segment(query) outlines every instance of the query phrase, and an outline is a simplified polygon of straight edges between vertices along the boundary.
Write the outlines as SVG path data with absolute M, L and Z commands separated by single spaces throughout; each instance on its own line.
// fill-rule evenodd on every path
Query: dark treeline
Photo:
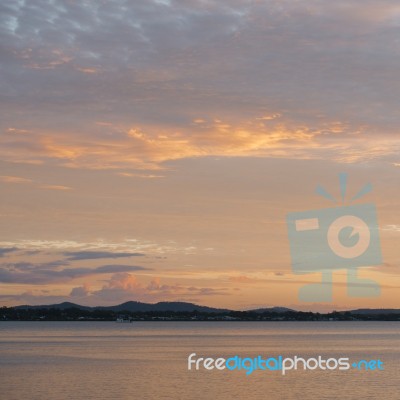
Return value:
M 87 310 L 72 307 L 67 309 L 47 308 L 21 309 L 10 307 L 2 307 L 0 310 L 0 321 L 79 321 L 83 320 L 100 321 L 114 321 L 118 319 L 126 321 L 152 321 L 156 320 L 203 321 L 356 321 L 400 321 L 400 314 L 359 314 L 352 312 L 333 312 L 324 314 L 320 313 L 293 311 L 277 312 L 232 311 L 217 313 L 210 313 L 195 311 L 188 312 L 176 311 L 152 311 L 140 312 L 124 311 L 120 312 L 99 309 Z

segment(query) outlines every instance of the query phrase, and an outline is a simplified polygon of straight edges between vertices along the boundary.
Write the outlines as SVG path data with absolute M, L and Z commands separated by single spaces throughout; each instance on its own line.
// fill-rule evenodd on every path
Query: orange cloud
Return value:
M 283 120 L 279 114 L 272 114 L 241 122 L 231 121 L 196 119 L 185 129 L 178 129 L 157 126 L 139 127 L 128 127 L 114 126 L 109 123 L 95 122 L 93 127 L 87 129 L 101 130 L 92 140 L 88 134 L 79 135 L 69 132 L 62 132 L 35 133 L 2 139 L 11 151 L 0 151 L 0 155 L 9 160 L 28 159 L 34 154 L 35 158 L 44 161 L 56 161 L 63 166 L 77 168 L 108 169 L 132 168 L 141 169 L 161 169 L 163 162 L 187 158 L 211 156 L 246 157 L 254 156 L 263 157 L 304 159 L 316 159 L 327 158 L 341 162 L 349 163 L 380 158 L 395 154 L 399 149 L 399 142 L 391 137 L 375 139 L 364 133 L 365 127 L 353 129 L 345 123 L 336 121 L 322 123 L 320 127 L 297 126 Z M 140 174 L 135 177 L 148 178 L 157 178 L 161 176 Z
M 139 174 L 123 172 L 119 172 L 118 175 L 125 177 L 129 177 L 147 179 L 151 179 L 164 178 L 164 176 L 163 175 L 145 174 Z
M 231 282 L 240 283 L 253 283 L 258 281 L 256 279 L 247 277 L 247 276 L 242 275 L 240 276 L 233 276 L 229 277 L 229 281 Z
M 63 190 L 63 191 L 73 189 L 69 187 L 61 185 L 43 185 L 36 182 L 30 179 L 14 176 L 0 176 L 0 181 L 6 183 L 28 184 L 31 184 L 38 188 L 54 190 Z
M 72 190 L 72 188 L 67 186 L 57 185 L 44 185 L 39 187 L 52 190 L 62 190 L 60 191 Z
M 184 298 L 188 298 L 192 299 L 198 296 L 225 295 L 229 294 L 229 288 L 198 287 L 175 284 L 174 285 L 163 283 L 158 278 L 154 278 L 148 283 L 140 282 L 134 275 L 127 273 L 117 273 L 112 275 L 110 279 L 100 290 L 92 291 L 90 295 L 98 299 L 109 301 L 124 301 L 133 299 L 143 301 L 180 300 Z M 83 293 L 83 290 L 78 290 L 79 293 Z
M 0 176 L 0 181 L 7 183 L 19 183 L 17 184 L 24 183 L 32 183 L 32 180 L 20 177 L 12 176 Z
M 30 131 L 24 129 L 14 128 L 15 127 L 11 127 L 7 129 L 8 134 L 9 133 L 20 134 L 26 134 L 30 132 Z
M 87 74 L 96 74 L 100 72 L 95 68 L 87 68 L 77 67 L 76 70 L 78 70 L 80 72 Z

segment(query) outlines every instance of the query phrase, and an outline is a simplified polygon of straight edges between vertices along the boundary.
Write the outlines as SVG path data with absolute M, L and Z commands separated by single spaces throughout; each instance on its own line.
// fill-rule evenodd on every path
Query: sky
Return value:
M 0 306 L 68 301 L 86 305 L 114 305 L 130 300 L 148 302 L 187 301 L 210 306 L 243 309 L 283 305 L 301 310 L 399 307 L 400 271 L 400 209 L 400 143 L 399 132 L 400 4 L 385 0 L 291 1 L 271 0 L 149 0 L 131 1 L 6 0 L 0 3 Z M 298 299 L 299 288 L 321 278 L 319 273 L 299 275 L 292 270 L 286 221 L 287 213 L 339 206 L 315 194 L 316 185 L 323 185 L 333 196 L 340 198 L 338 173 L 349 173 L 349 196 L 370 182 L 375 190 L 356 202 L 377 204 L 383 264 L 358 270 L 360 276 L 377 281 L 382 289 L 380 298 L 351 298 L 347 293 L 346 270 L 334 271 L 332 303 L 303 302 Z

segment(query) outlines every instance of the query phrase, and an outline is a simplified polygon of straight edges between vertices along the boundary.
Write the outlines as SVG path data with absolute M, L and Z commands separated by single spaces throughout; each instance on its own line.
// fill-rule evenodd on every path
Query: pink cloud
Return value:
M 138 280 L 134 275 L 127 273 L 117 273 L 112 275 L 109 281 L 99 290 L 91 292 L 88 296 L 99 302 L 105 302 L 114 303 L 132 300 L 152 302 L 157 301 L 180 300 L 199 296 L 227 295 L 229 289 L 225 288 L 195 287 L 175 284 L 173 285 L 162 283 L 159 278 L 152 279 L 149 283 L 144 283 Z

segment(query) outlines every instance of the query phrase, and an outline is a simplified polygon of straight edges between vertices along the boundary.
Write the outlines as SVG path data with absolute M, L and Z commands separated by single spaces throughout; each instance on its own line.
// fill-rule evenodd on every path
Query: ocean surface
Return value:
M 11 322 L 0 322 L 0 399 L 5 400 L 78 400 L 127 399 L 131 400 L 186 399 L 302 399 L 400 399 L 400 323 L 389 322 L 136 322 L 129 324 L 110 322 Z M 306 358 L 321 356 L 328 358 L 348 357 L 352 361 L 379 359 L 384 363 L 384 371 L 369 371 L 354 369 L 343 371 L 302 370 L 282 372 L 257 370 L 247 376 L 245 371 L 211 370 L 188 371 L 187 358 L 190 353 L 196 353 L 198 357 L 255 357 L 260 355 L 265 358 L 279 356 L 289 357 L 300 356 Z

